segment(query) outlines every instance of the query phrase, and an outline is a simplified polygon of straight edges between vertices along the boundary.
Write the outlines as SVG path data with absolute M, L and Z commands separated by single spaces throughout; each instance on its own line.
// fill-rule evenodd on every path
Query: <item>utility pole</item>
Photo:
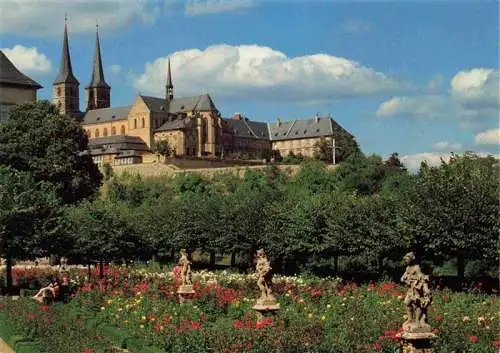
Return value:
M 336 163 L 335 148 L 336 150 L 335 141 L 334 137 L 333 136 L 332 139 L 332 164 L 335 165 Z

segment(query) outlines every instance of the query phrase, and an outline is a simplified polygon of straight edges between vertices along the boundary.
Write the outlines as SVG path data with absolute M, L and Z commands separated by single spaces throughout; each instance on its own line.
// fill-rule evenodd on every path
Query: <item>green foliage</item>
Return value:
M 152 151 L 157 154 L 166 157 L 168 157 L 175 153 L 175 151 L 170 145 L 168 141 L 169 140 L 158 140 L 160 141 L 155 141 L 152 145 Z
M 55 188 L 63 203 L 74 203 L 94 195 L 101 182 L 102 176 L 90 155 L 81 153 L 87 149 L 88 137 L 75 119 L 58 114 L 55 106 L 46 101 L 19 105 L 12 109 L 8 120 L 0 125 L 0 165 L 7 165 L 19 171 L 30 171 L 35 181 L 45 181 L 51 183 Z

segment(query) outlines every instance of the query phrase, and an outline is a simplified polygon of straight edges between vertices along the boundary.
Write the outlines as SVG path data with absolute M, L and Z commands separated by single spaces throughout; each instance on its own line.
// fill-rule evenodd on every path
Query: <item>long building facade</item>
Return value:
M 53 100 L 61 114 L 69 115 L 79 119 L 89 138 L 89 150 L 96 163 L 122 164 L 143 163 L 156 160 L 156 155 L 152 152 L 156 143 L 166 139 L 176 156 L 224 158 L 241 158 L 258 159 L 272 151 L 279 151 L 282 157 L 292 153 L 296 155 L 313 156 L 315 145 L 320 139 L 332 140 L 339 134 L 350 134 L 330 117 L 314 117 L 310 119 L 271 123 L 252 121 L 240 114 L 235 114 L 230 118 L 223 118 L 209 94 L 186 97 L 175 97 L 174 88 L 169 58 L 166 73 L 165 97 L 155 97 L 138 95 L 130 105 L 125 106 L 111 107 L 111 88 L 106 81 L 104 75 L 99 37 L 97 31 L 91 81 L 86 88 L 87 96 L 86 109 L 82 112 L 79 108 L 79 82 L 73 73 L 71 62 L 67 27 L 65 23 L 60 69 L 53 86 Z

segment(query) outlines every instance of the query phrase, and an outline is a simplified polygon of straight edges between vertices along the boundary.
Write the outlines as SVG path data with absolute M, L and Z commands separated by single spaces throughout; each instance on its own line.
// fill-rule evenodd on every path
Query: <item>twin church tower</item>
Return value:
M 75 116 L 79 116 L 83 113 L 80 111 L 79 88 L 79 82 L 73 74 L 69 49 L 69 44 L 67 26 L 66 20 L 65 22 L 64 33 L 61 59 L 59 72 L 53 84 L 53 101 L 61 114 Z M 87 98 L 86 111 L 97 109 L 110 107 L 111 103 L 111 99 L 110 94 L 111 88 L 105 80 L 100 48 L 100 44 L 98 27 L 96 25 L 96 40 L 91 79 L 89 85 L 85 88 L 87 92 Z M 168 64 L 167 91 L 167 99 L 173 100 L 173 87 L 170 68 L 170 60 Z

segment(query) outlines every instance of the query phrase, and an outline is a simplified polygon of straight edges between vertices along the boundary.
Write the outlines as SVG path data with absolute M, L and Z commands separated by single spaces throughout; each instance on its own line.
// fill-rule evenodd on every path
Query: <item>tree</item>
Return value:
M 414 247 L 422 252 L 439 260 L 446 260 L 454 257 L 457 258 L 457 272 L 459 277 L 464 277 L 466 260 L 478 260 L 495 267 L 498 245 L 498 236 L 500 228 L 500 205 L 498 180 L 500 180 L 500 168 L 497 160 L 492 157 L 480 157 L 470 152 L 463 155 L 452 155 L 449 162 L 442 161 L 439 167 L 431 167 L 423 163 L 418 174 L 413 188 L 408 194 L 410 200 L 407 210 L 408 223 L 412 226 L 413 241 Z
M 168 141 L 169 140 L 157 140 L 159 141 L 155 141 L 152 145 L 152 151 L 158 155 L 160 155 L 164 157 L 168 157 L 172 155 L 174 151 L 173 150 Z
M 335 164 L 341 163 L 354 153 L 361 153 L 359 146 L 355 140 L 351 135 L 347 134 L 334 134 L 335 144 Z M 332 140 L 322 137 L 319 141 L 315 143 L 314 148 L 314 157 L 325 162 L 329 163 L 333 163 L 333 144 Z
M 94 195 L 101 184 L 102 176 L 89 154 L 83 153 L 87 148 L 88 140 L 87 135 L 76 120 L 70 117 L 58 114 L 56 107 L 47 101 L 34 102 L 13 107 L 8 120 L 0 124 L 0 165 L 7 165 L 19 171 L 29 171 L 32 175 L 35 182 L 44 181 L 51 183 L 54 187 L 63 204 L 69 204 L 77 202 Z
M 26 172 L 20 172 L 12 168 L 0 165 L 0 256 L 6 258 L 7 268 L 6 285 L 9 293 L 11 291 L 12 281 L 12 276 L 11 267 L 13 258 L 18 257 L 25 258 L 38 256 L 40 238 L 32 235 L 39 233 L 38 230 L 41 221 L 49 215 L 58 202 L 53 186 L 46 182 L 36 182 L 32 176 Z

